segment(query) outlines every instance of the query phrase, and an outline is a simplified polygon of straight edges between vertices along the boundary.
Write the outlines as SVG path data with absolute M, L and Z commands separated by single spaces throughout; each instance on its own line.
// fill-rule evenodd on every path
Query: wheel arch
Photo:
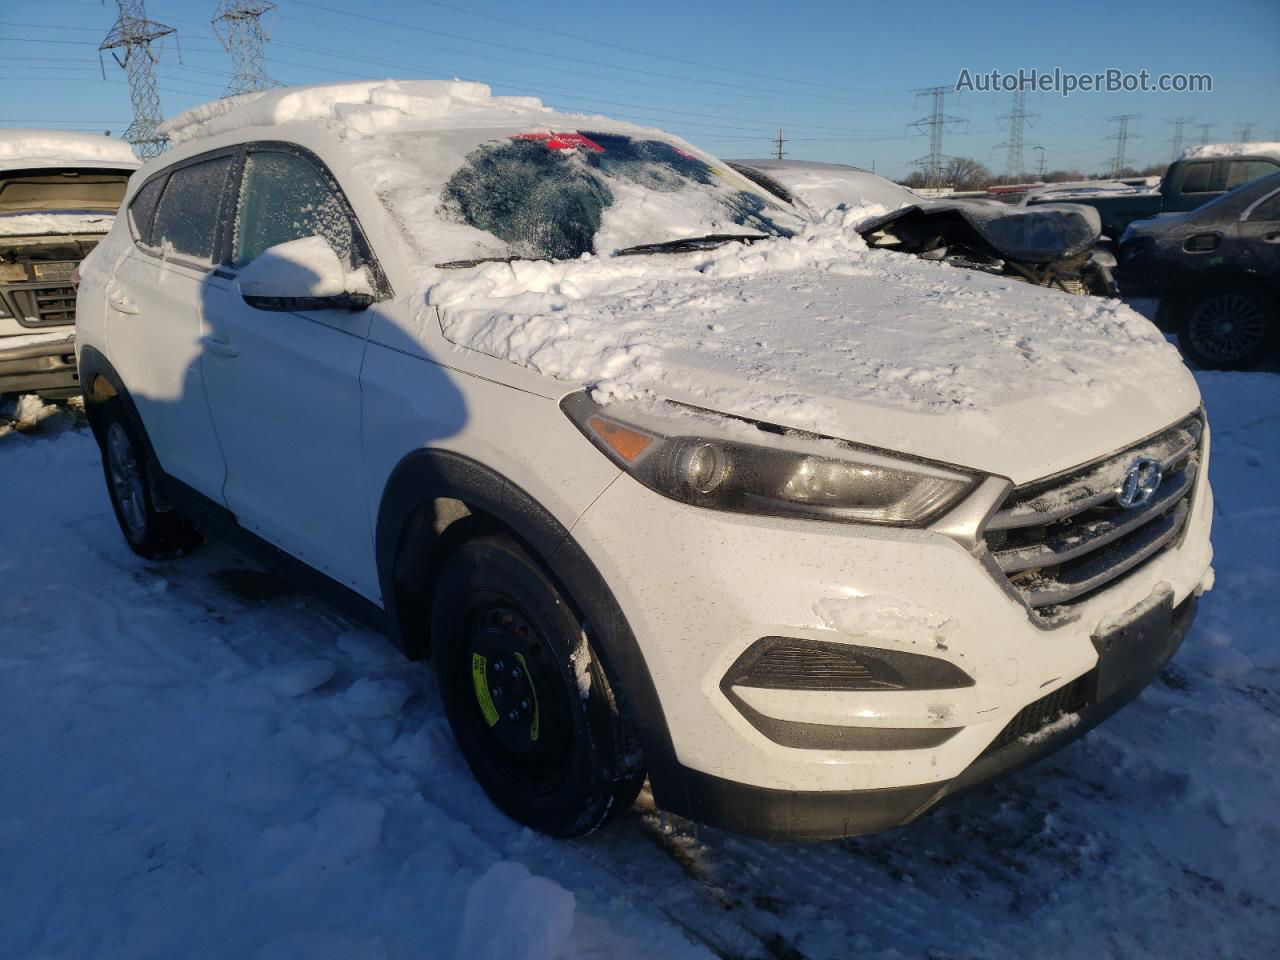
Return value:
M 86 416 L 96 439 L 101 445 L 103 425 L 98 412 L 103 405 L 112 400 L 118 400 L 127 419 L 146 448 L 146 452 L 152 463 L 159 463 L 148 433 L 135 404 L 121 377 L 107 358 L 95 347 L 84 345 L 80 348 L 78 363 L 79 375 L 84 397 Z
M 651 781 L 676 782 L 678 769 L 668 727 L 649 671 L 627 619 L 599 570 L 563 525 L 530 494 L 494 470 L 460 453 L 430 448 L 410 452 L 395 468 L 383 492 L 376 521 L 375 546 L 383 604 L 395 640 L 410 657 L 425 657 L 430 651 L 429 623 L 430 585 L 453 544 L 478 533 L 499 530 L 512 534 L 543 565 L 575 607 L 608 669 L 616 678 L 639 729 Z

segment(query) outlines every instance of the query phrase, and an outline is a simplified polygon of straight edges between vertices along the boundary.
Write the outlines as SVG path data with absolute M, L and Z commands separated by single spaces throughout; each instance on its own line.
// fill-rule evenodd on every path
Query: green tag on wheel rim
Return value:
M 474 691 L 483 716 L 488 726 L 492 727 L 499 721 L 499 716 L 490 694 L 487 678 L 487 659 L 479 653 L 473 653 L 471 669 Z

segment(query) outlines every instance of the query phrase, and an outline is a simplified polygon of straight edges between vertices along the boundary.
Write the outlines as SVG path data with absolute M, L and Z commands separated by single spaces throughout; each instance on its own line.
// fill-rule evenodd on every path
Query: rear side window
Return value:
M 1242 185 L 1275 173 L 1280 169 L 1280 165 L 1264 160 L 1234 160 L 1229 163 L 1226 188 L 1230 190 Z
M 177 169 L 172 172 L 159 202 L 151 235 L 151 244 L 178 255 L 211 262 L 214 252 L 218 214 L 232 158 L 224 156 Z
M 151 234 L 153 217 L 166 177 L 158 176 L 140 188 L 129 205 L 129 218 L 136 238 L 143 244 L 152 245 Z
M 1259 222 L 1280 221 L 1280 190 L 1263 201 L 1255 207 L 1248 217 L 1249 222 Z
M 1213 165 L 1212 161 L 1189 163 L 1184 171 L 1184 175 L 1180 189 L 1182 193 L 1196 193 L 1211 192 L 1211 186 Z
M 233 265 L 240 266 L 252 260 L 269 247 L 310 236 L 322 236 L 351 268 L 358 266 L 355 231 L 346 203 L 330 177 L 302 157 L 290 153 L 264 151 L 250 153 L 246 160 L 233 241 Z

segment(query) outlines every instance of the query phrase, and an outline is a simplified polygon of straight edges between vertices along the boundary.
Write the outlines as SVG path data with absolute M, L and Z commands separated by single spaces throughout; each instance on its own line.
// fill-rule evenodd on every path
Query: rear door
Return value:
M 200 362 L 202 347 L 201 306 L 211 290 L 226 285 L 214 270 L 221 239 L 219 226 L 238 152 L 231 150 L 203 155 L 177 165 L 151 179 L 138 190 L 127 211 L 134 243 L 112 272 L 106 288 L 106 340 L 109 357 L 133 399 L 164 471 L 204 494 L 220 501 L 225 466 L 210 416 Z
M 1238 228 L 1249 265 L 1264 277 L 1275 283 L 1280 283 L 1280 188 L 1264 197 L 1247 210 Z
M 365 268 L 376 278 L 382 277 L 343 193 L 322 163 L 304 150 L 281 144 L 250 146 L 246 154 L 235 207 L 229 218 L 227 283 L 205 286 L 205 316 L 209 326 L 204 375 L 216 427 L 227 464 L 223 499 L 244 527 L 370 599 L 378 598 L 371 525 L 363 489 L 361 462 L 361 395 L 359 378 L 372 314 L 370 310 L 267 311 L 247 305 L 235 281 L 237 272 L 270 246 L 310 236 L 323 236 L 353 270 Z

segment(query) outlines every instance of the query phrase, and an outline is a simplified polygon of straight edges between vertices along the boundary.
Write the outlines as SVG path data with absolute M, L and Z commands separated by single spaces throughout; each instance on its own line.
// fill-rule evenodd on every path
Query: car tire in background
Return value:
M 432 652 L 446 715 L 469 767 L 494 804 L 518 822 L 563 839 L 585 836 L 632 804 L 644 780 L 642 753 L 623 695 L 591 644 L 580 617 L 548 574 L 512 536 L 492 532 L 460 544 L 449 554 L 435 583 L 431 624 Z
M 1264 362 L 1280 348 L 1280 319 L 1277 315 L 1275 299 L 1259 286 L 1243 282 L 1212 286 L 1193 294 L 1183 295 L 1173 308 L 1179 344 L 1185 355 L 1199 366 L 1208 369 L 1237 370 L 1250 369 Z
M 126 416 L 119 400 L 113 399 L 99 407 L 96 416 L 105 479 L 112 506 L 123 535 L 133 552 L 147 559 L 159 559 L 188 553 L 201 543 L 201 537 L 185 518 L 166 504 L 157 484 L 157 471 L 135 429 Z

